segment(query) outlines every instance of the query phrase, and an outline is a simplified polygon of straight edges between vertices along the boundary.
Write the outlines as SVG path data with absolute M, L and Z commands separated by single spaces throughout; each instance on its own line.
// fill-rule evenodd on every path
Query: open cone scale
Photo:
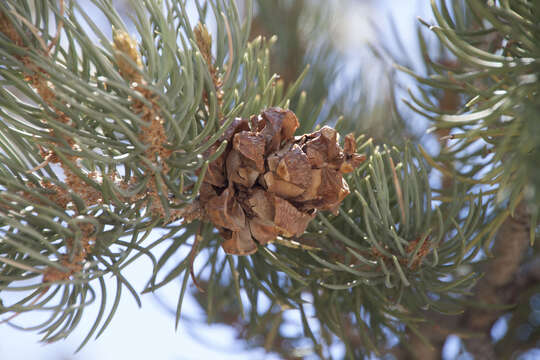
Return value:
M 209 165 L 201 187 L 199 200 L 207 220 L 214 224 L 225 241 L 221 245 L 227 254 L 248 255 L 257 251 L 257 243 L 263 245 L 274 240 L 277 236 L 292 237 L 301 235 L 320 209 L 336 212 L 341 202 L 349 193 L 349 188 L 342 174 L 352 172 L 366 157 L 356 153 L 356 143 L 352 133 L 345 137 L 344 150 L 339 146 L 337 131 L 326 126 L 312 133 L 293 137 L 299 123 L 293 111 L 276 108 L 266 109 L 260 116 L 254 116 L 249 119 L 235 119 L 219 141 L 208 150 L 207 156 L 212 155 L 222 141 L 227 140 L 229 144 L 224 152 Z

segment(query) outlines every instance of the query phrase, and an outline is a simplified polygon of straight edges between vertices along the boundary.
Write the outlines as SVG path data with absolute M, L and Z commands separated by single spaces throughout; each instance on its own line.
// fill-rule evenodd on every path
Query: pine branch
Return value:
M 463 7 L 471 10 L 464 12 L 454 6 L 454 11 L 449 11 L 447 2 L 431 3 L 438 25 L 429 27 L 437 36 L 440 44 L 445 46 L 436 60 L 419 30 L 419 38 L 428 75 L 414 75 L 419 81 L 422 98 L 413 97 L 412 108 L 432 120 L 437 133 L 445 133 L 443 140 L 447 142 L 436 159 L 444 177 L 458 175 L 452 180 L 465 180 L 474 185 L 470 190 L 475 191 L 474 178 L 478 179 L 477 184 L 485 183 L 494 186 L 498 193 L 496 198 L 489 196 L 488 201 L 510 207 L 484 226 L 494 234 L 499 229 L 493 245 L 490 240 L 483 246 L 494 258 L 482 269 L 487 275 L 473 288 L 477 305 L 469 305 L 469 310 L 459 318 L 438 320 L 437 314 L 426 313 L 424 317 L 433 319 L 434 323 L 424 326 L 421 332 L 435 347 L 428 345 L 412 334 L 413 345 L 408 348 L 411 357 L 439 358 L 447 334 L 460 333 L 468 350 L 478 358 L 496 358 L 489 332 L 494 322 L 501 314 L 501 309 L 478 310 L 478 303 L 503 305 L 509 302 L 508 292 L 503 290 L 514 280 L 524 252 L 527 248 L 527 233 L 531 242 L 535 236 L 536 199 L 533 194 L 535 185 L 526 161 L 518 157 L 533 154 L 535 145 L 530 146 L 515 142 L 531 124 L 527 115 L 515 109 L 535 109 L 528 99 L 537 91 L 514 77 L 516 73 L 529 74 L 532 69 L 522 64 L 521 58 L 536 53 L 531 42 L 516 44 L 511 39 L 534 34 L 538 30 L 524 25 L 535 12 L 534 6 L 525 9 L 516 2 L 490 6 L 474 0 L 465 2 Z M 434 102 L 432 99 L 451 92 L 463 100 L 463 105 L 453 106 Z M 526 205 L 522 201 L 524 193 L 529 205 L 528 213 L 524 211 Z M 510 51 L 511 46 L 523 46 L 520 51 Z M 506 103 L 503 110 L 496 105 L 499 100 Z M 514 210 L 513 217 L 503 219 Z M 448 61 L 448 54 L 456 60 Z M 400 352 L 403 359 L 407 352 Z M 538 144 L 538 138 L 530 144 Z M 455 172 L 450 170 L 456 164 Z M 443 329 L 438 324 L 446 324 Z M 477 174 L 485 175 L 482 179 Z
M 538 37 L 538 28 L 533 24 L 538 12 L 537 6 L 523 7 L 518 0 L 499 5 L 489 5 L 477 0 L 467 0 L 463 6 L 464 11 L 450 11 L 448 1 L 431 1 L 436 24 L 423 23 L 436 35 L 438 41 L 455 60 L 450 63 L 444 59 L 433 59 L 430 55 L 423 35 L 419 36 L 428 72 L 427 76 L 418 74 L 406 68 L 400 68 L 412 76 L 421 84 L 419 88 L 422 98 L 413 96 L 408 105 L 431 120 L 438 131 L 450 131 L 448 138 L 451 144 L 442 150 L 437 159 L 443 162 L 453 161 L 472 166 L 473 170 L 466 166 L 458 170 L 456 175 L 475 180 L 479 184 L 489 184 L 498 190 L 497 202 L 502 203 L 508 199 L 512 212 L 524 195 L 532 208 L 532 215 L 536 214 L 537 195 L 536 166 L 532 162 L 537 156 L 539 140 L 536 136 L 535 125 L 531 120 L 538 109 L 535 95 L 538 91 L 538 82 L 534 80 L 538 69 L 538 44 L 530 39 Z M 442 91 L 456 91 L 463 100 L 463 106 L 457 110 L 440 107 L 431 100 L 433 95 Z
M 509 300 L 509 294 L 502 290 L 513 282 L 517 278 L 517 274 L 525 252 L 528 248 L 529 242 L 529 220 L 530 216 L 527 211 L 525 203 L 520 203 L 516 209 L 514 216 L 507 218 L 498 231 L 493 248 L 491 252 L 493 258 L 484 270 L 485 275 L 475 288 L 475 299 L 480 303 L 498 305 L 507 304 Z M 494 323 L 500 317 L 501 312 L 471 308 L 464 314 L 462 327 L 478 335 L 464 340 L 467 350 L 473 354 L 476 359 L 496 359 L 495 349 L 491 340 L 490 331 Z
M 286 104 L 286 99 L 278 96 L 267 67 L 254 65 L 264 60 L 268 42 L 262 39 L 247 43 L 249 18 L 242 24 L 233 4 L 218 1 L 210 4 L 217 26 L 217 38 L 227 40 L 216 45 L 216 57 L 209 57 L 208 47 L 195 35 L 182 2 L 168 1 L 166 17 L 155 2 L 132 3 L 140 42 L 131 37 L 109 1 L 95 0 L 95 4 L 109 22 L 114 34 L 111 40 L 75 2 L 21 4 L 15 1 L 2 2 L 0 25 L 2 96 L 0 101 L 2 162 L 1 177 L 2 274 L 4 291 L 15 290 L 21 280 L 34 279 L 34 284 L 25 287 L 29 293 L 12 304 L 3 304 L 2 312 L 17 314 L 51 306 L 56 294 L 64 293 L 48 320 L 33 329 L 45 329 L 44 341 L 54 341 L 67 336 L 80 320 L 85 307 L 96 294 L 92 284 L 99 284 L 98 295 L 106 297 L 103 275 L 112 272 L 118 279 L 117 300 L 124 285 L 138 300 L 138 295 L 121 273 L 123 268 L 142 255 L 157 263 L 150 251 L 163 239 L 149 245 L 142 243 L 154 228 L 164 225 L 172 236 L 186 227 L 174 219 L 193 220 L 198 210 L 193 204 L 206 169 L 224 148 L 207 158 L 202 155 L 221 135 L 235 117 L 255 113 L 271 105 Z M 106 310 L 103 300 L 98 317 L 83 344 L 96 332 L 101 333 L 112 317 L 116 306 L 98 329 Z M 200 21 L 207 21 L 209 8 L 198 6 Z M 49 23 L 55 23 L 56 34 L 48 35 Z M 94 37 L 101 39 L 101 46 L 95 46 Z
M 350 359 L 383 353 L 391 335 L 405 343 L 413 332 L 421 339 L 428 310 L 455 317 L 470 304 L 469 297 L 479 277 L 477 255 L 491 248 L 491 238 L 501 226 L 492 251 L 504 265 L 504 279 L 486 275 L 476 286 L 481 298 L 506 285 L 517 269 L 517 257 L 526 247 L 520 202 L 527 202 L 533 215 L 529 237 L 536 231 L 534 167 L 529 164 L 539 144 L 529 118 L 536 110 L 536 84 L 521 79 L 536 72 L 537 60 L 526 54 L 536 53 L 534 8 L 488 7 L 478 0 L 467 1 L 473 15 L 492 28 L 468 29 L 458 10 L 454 20 L 444 2 L 433 7 L 439 26 L 430 28 L 460 61 L 455 64 L 430 62 L 428 76 L 414 75 L 421 84 L 421 100 L 413 97 L 410 106 L 433 120 L 434 125 L 455 141 L 434 158 L 420 147 L 391 136 L 398 147 L 374 144 L 373 139 L 357 133 L 371 127 L 357 124 L 364 111 L 345 104 L 367 97 L 342 95 L 321 114 L 319 103 L 329 93 L 324 88 L 309 101 L 309 94 L 297 93 L 303 79 L 317 80 L 304 72 L 289 85 L 270 72 L 270 47 L 277 39 L 258 37 L 249 42 L 252 5 L 247 3 L 247 17 L 241 20 L 233 1 L 195 2 L 199 19 L 193 25 L 182 0 L 132 2 L 136 34 L 132 36 L 109 0 L 93 0 L 110 25 L 112 37 L 74 2 L 36 1 L 27 4 L 9 0 L 0 5 L 0 237 L 0 291 L 19 291 L 22 295 L 10 304 L 0 303 L 6 321 L 16 321 L 16 314 L 49 309 L 50 318 L 31 329 L 43 331 L 47 343 L 67 337 L 80 322 L 87 304 L 100 300 L 98 315 L 82 346 L 95 334 L 101 335 L 113 317 L 124 287 L 138 299 L 138 294 L 122 273 L 126 266 L 146 255 L 154 266 L 145 292 L 152 292 L 180 278 L 182 283 L 175 312 L 177 325 L 190 278 L 206 290 L 195 295 L 211 321 L 237 326 L 251 344 L 283 354 L 309 341 L 311 352 L 322 358 L 332 358 L 329 347 L 339 340 Z M 432 95 L 457 95 L 468 96 L 465 113 L 455 113 L 459 106 L 435 106 Z M 282 333 L 286 311 L 297 311 L 302 331 L 289 338 Z M 105 274 L 115 275 L 117 282 L 115 303 L 107 308 Z M 454 180 L 444 189 L 431 186 L 432 167 Z M 518 238 L 511 254 L 501 240 L 511 226 Z M 331 48 L 322 45 L 321 59 L 335 71 Z M 508 203 L 508 210 L 492 213 L 496 193 Z M 484 151 L 473 146 L 480 138 L 495 156 L 481 162 Z M 480 322 L 480 312 L 462 317 L 471 328 Z M 396 110 L 393 94 L 377 104 Z M 484 330 L 495 318 L 491 312 L 475 330 Z M 336 130 L 358 132 L 339 141 Z M 153 253 L 156 246 L 169 244 L 158 259 Z M 448 333 L 445 328 L 435 333 L 439 344 Z M 212 19 L 217 27 L 211 34 L 204 23 Z M 510 42 L 501 50 L 497 33 Z M 382 116 L 375 107 L 365 119 Z M 335 114 L 345 108 L 348 114 L 337 121 Z M 259 306 L 265 298 L 270 305 L 262 312 Z M 393 113 L 390 123 L 403 124 Z M 291 104 L 298 109 L 297 116 L 287 108 Z M 496 187 L 485 192 L 482 183 Z

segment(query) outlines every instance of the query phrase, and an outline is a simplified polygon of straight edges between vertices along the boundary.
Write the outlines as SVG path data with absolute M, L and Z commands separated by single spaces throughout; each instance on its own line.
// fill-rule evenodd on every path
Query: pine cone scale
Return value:
M 215 152 L 221 141 L 227 140 L 230 144 L 221 156 L 210 164 L 201 187 L 199 199 L 207 219 L 216 226 L 224 240 L 222 247 L 227 254 L 248 255 L 257 251 L 257 244 L 266 245 L 278 236 L 291 237 L 302 235 L 318 210 L 336 210 L 349 191 L 348 186 L 342 174 L 353 170 L 365 158 L 355 153 L 356 143 L 352 136 L 345 137 L 345 151 L 339 147 L 337 131 L 329 127 L 324 127 L 314 133 L 293 137 L 299 123 L 293 111 L 277 108 L 272 108 L 248 119 L 235 119 L 218 142 L 209 149 L 208 154 Z
M 233 148 L 239 152 L 243 156 L 247 159 L 251 160 L 255 166 L 255 169 L 260 172 L 264 172 L 264 165 L 265 141 L 264 137 L 260 134 L 253 134 L 249 131 L 242 131 L 234 136 L 233 144 Z

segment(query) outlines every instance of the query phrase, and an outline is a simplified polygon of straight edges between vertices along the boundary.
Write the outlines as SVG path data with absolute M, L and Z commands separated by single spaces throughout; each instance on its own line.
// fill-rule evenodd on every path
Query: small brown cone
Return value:
M 342 174 L 352 172 L 366 157 L 356 153 L 356 143 L 352 135 L 346 135 L 344 149 L 339 148 L 337 131 L 326 126 L 313 133 L 295 137 L 292 136 L 300 124 L 293 111 L 270 107 L 259 116 L 248 119 L 235 119 L 219 141 L 227 140 L 229 145 L 222 155 L 210 164 L 201 187 L 199 200 L 209 221 L 215 225 L 224 239 L 222 246 L 227 254 L 248 255 L 257 251 L 257 244 L 264 245 L 272 241 L 279 235 L 287 237 L 300 236 L 319 210 L 337 211 L 341 202 L 349 193 L 349 188 Z M 219 143 L 208 149 L 207 156 L 215 152 Z

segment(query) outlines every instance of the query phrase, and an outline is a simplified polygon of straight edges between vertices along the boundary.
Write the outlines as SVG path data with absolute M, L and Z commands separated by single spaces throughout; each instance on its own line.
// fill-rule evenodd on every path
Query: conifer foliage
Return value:
M 540 2 L 524 0 L 452 2 L 431 2 L 436 24 L 423 23 L 437 36 L 444 58 L 434 59 L 425 30 L 418 31 L 427 73 L 408 68 L 402 58 L 394 56 L 399 68 L 416 79 L 418 87 L 405 102 L 418 114 L 430 119 L 442 146 L 439 154 L 430 153 L 419 143 L 396 140 L 396 128 L 404 133 L 408 124 L 396 114 L 365 109 L 375 122 L 397 125 L 385 143 L 374 142 L 370 128 L 360 126 L 357 108 L 335 121 L 336 103 L 321 110 L 321 88 L 310 92 L 325 65 L 333 68 L 329 47 L 318 53 L 321 63 L 292 80 L 293 69 L 288 69 L 285 80 L 271 73 L 271 46 L 286 39 L 251 37 L 252 3 L 246 0 L 240 16 L 235 0 L 193 1 L 196 21 L 183 0 L 130 1 L 136 33 L 132 35 L 110 0 L 89 0 L 109 24 L 97 25 L 76 0 L 4 0 L 0 5 L 0 306 L 1 321 L 17 326 L 20 316 L 30 320 L 37 310 L 45 311 L 49 318 L 30 327 L 50 343 L 66 337 L 82 322 L 87 305 L 100 308 L 81 346 L 105 332 L 126 289 L 136 298 L 178 280 L 182 284 L 175 311 L 177 325 L 190 281 L 196 286 L 193 295 L 206 312 L 208 321 L 231 325 L 250 347 L 262 347 L 290 360 L 310 356 L 333 359 L 337 343 L 351 360 L 391 352 L 398 358 L 438 358 L 428 343 L 441 347 L 449 333 L 467 333 L 466 349 L 479 356 L 483 345 L 494 351 L 488 332 L 506 304 L 523 300 L 517 295 L 529 278 L 510 286 L 522 261 L 534 260 L 535 255 L 523 256 L 537 235 L 538 204 L 540 200 L 540 129 L 539 124 Z M 145 256 L 154 266 L 145 289 L 135 289 L 122 271 Z M 259 0 L 257 30 L 263 29 L 272 9 Z M 297 335 L 285 334 L 289 311 L 299 316 Z M 296 19 L 307 4 L 299 0 L 293 8 Z M 376 103 L 397 110 L 393 97 Z M 472 310 L 491 304 L 481 320 Z M 448 328 L 437 322 L 440 316 L 455 320 Z M 504 269 L 498 278 L 488 274 L 501 263 Z M 103 279 L 110 274 L 117 280 L 114 289 Z M 276 1 L 275 9 L 288 8 L 286 2 Z M 108 292 L 114 292 L 114 303 L 107 304 Z M 442 185 L 434 186 L 434 177 L 443 178 Z M 301 21 L 289 21 L 290 26 L 303 26 Z

